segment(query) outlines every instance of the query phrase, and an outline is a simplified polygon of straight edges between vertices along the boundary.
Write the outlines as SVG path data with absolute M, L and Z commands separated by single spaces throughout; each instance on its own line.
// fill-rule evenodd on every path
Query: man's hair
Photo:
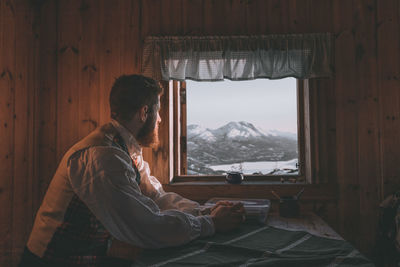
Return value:
M 146 105 L 150 108 L 158 102 L 158 95 L 163 94 L 163 89 L 159 82 L 158 82 L 153 79 L 140 75 L 124 75 L 116 79 L 111 89 L 109 100 L 111 112 L 111 118 L 119 120 L 126 121 L 130 120 L 135 113 L 142 107 Z

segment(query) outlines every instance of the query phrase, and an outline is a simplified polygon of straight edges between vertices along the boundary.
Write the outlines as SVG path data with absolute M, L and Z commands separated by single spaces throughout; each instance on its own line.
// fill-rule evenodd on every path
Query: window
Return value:
M 168 157 L 168 166 L 161 168 L 166 175 L 165 184 L 174 181 L 204 180 L 211 181 L 215 178 L 218 182 L 223 179 L 223 175 L 210 175 L 206 172 L 201 175 L 188 175 L 193 172 L 192 161 L 196 158 L 191 157 L 194 145 L 188 138 L 188 130 L 187 125 L 191 123 L 190 112 L 188 108 L 187 87 L 186 80 L 207 81 L 220 81 L 226 78 L 233 80 L 249 80 L 268 78 L 274 80 L 294 76 L 297 80 L 297 172 L 275 175 L 285 168 L 275 166 L 277 171 L 264 169 L 248 170 L 246 180 L 257 179 L 279 180 L 283 176 L 293 179 L 316 183 L 328 180 L 335 176 L 335 157 L 326 150 L 335 146 L 334 107 L 332 110 L 332 99 L 331 81 L 324 78 L 332 76 L 332 45 L 335 41 L 331 33 L 312 33 L 310 34 L 283 34 L 247 36 L 150 36 L 145 39 L 142 58 L 142 74 L 159 80 L 170 81 L 170 90 L 164 99 L 169 104 L 166 128 L 168 140 L 165 139 L 163 149 L 153 153 L 154 158 L 163 162 Z M 206 165 L 208 172 L 218 172 L 221 166 L 214 168 L 210 160 Z M 284 161 L 288 159 L 278 153 L 274 161 Z M 253 190 L 259 190 L 260 194 L 265 193 L 257 186 Z M 275 146 L 266 147 L 276 152 Z M 252 190 L 253 186 L 249 184 L 246 190 Z M 245 163 L 236 167 L 246 168 Z M 234 162 L 224 159 L 228 165 Z M 242 146 L 244 151 L 249 146 Z M 208 116 L 215 117 L 217 113 Z M 273 160 L 271 155 L 267 160 Z M 266 157 L 266 153 L 260 157 Z
M 205 180 L 209 181 L 222 180 L 227 171 L 240 171 L 245 174 L 246 180 L 279 182 L 283 179 L 289 180 L 304 181 L 305 173 L 304 163 L 305 155 L 303 130 L 304 126 L 302 103 L 303 95 L 303 89 L 293 77 L 275 80 L 261 79 L 246 81 L 233 81 L 227 80 L 216 82 L 198 82 L 189 80 L 185 82 L 172 82 L 174 103 L 174 181 Z

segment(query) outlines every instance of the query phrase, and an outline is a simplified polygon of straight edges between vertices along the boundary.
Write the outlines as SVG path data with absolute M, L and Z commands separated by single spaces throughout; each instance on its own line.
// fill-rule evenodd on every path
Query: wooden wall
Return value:
M 11 262 L 19 256 L 20 250 L 30 232 L 34 215 L 40 201 L 39 187 L 36 183 L 37 177 L 38 163 L 36 154 L 38 149 L 37 138 L 38 99 L 39 57 L 39 42 L 38 25 L 34 23 L 38 13 L 27 1 L 0 1 L 0 266 L 12 266 Z
M 327 102 L 327 112 L 334 116 L 323 116 L 327 121 L 321 122 L 327 134 L 334 135 L 335 142 L 328 143 L 323 149 L 334 165 L 339 190 L 337 231 L 365 253 L 369 252 L 373 244 L 378 206 L 383 196 L 399 189 L 400 157 L 400 85 L 399 25 L 400 0 L 163 0 L 31 0 L 0 0 L 0 204 L 0 266 L 14 266 L 29 234 L 34 215 L 60 158 L 71 145 L 109 118 L 108 93 L 115 78 L 123 73 L 140 73 L 142 41 L 148 35 L 221 35 L 328 32 L 335 33 L 335 75 L 331 81 L 334 91 Z M 154 153 L 146 152 L 149 161 L 155 161 L 157 153 L 169 154 L 161 150 Z M 161 172 L 153 162 L 155 175 Z M 162 128 L 168 126 L 164 119 Z

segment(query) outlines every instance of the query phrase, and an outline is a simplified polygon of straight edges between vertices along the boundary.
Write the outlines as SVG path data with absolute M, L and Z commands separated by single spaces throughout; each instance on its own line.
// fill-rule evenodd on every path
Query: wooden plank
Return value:
M 280 34 L 287 33 L 283 31 L 284 25 L 284 18 L 285 10 L 282 9 L 281 1 L 279 0 L 269 0 L 268 3 L 267 11 L 266 15 L 268 18 L 268 23 L 270 31 L 270 34 Z
M 156 36 L 160 34 L 161 30 L 161 21 L 162 15 L 161 17 L 162 12 L 161 7 L 161 1 L 159 0 L 147 0 L 142 2 L 141 9 L 141 37 L 142 43 L 146 37 L 151 36 Z
M 307 166 L 312 166 L 306 163 L 306 147 L 308 148 L 309 144 L 306 144 L 307 139 L 306 138 L 306 134 L 305 130 L 308 125 L 306 125 L 306 120 L 305 115 L 308 114 L 308 104 L 309 100 L 305 101 L 305 99 L 309 94 L 308 88 L 304 88 L 309 85 L 307 85 L 304 80 L 297 80 L 296 84 L 297 88 L 296 92 L 297 96 L 297 130 L 298 132 L 297 137 L 298 143 L 297 145 L 299 153 L 298 163 L 299 175 L 303 176 L 305 181 L 310 182 L 310 181 L 306 174 L 307 173 Z M 309 142 L 309 137 L 308 140 Z
M 341 53 L 335 53 L 335 58 L 336 74 L 335 78 L 336 104 L 336 139 L 337 171 L 340 195 L 339 204 L 340 227 L 339 232 L 343 237 L 352 243 L 356 244 L 359 237 L 359 227 L 360 223 L 359 218 L 356 214 L 359 209 L 359 180 L 358 165 L 354 163 L 358 161 L 358 91 L 354 78 L 355 62 L 355 43 L 354 36 L 352 32 L 353 24 L 353 1 L 335 1 L 333 12 L 334 22 L 334 28 L 336 36 L 335 45 L 335 50 Z
M 319 152 L 321 141 L 319 130 L 320 123 L 322 124 L 326 123 L 320 119 L 318 107 L 319 107 L 319 102 L 325 100 L 318 97 L 319 90 L 325 90 L 318 87 L 318 79 L 309 79 L 308 86 L 309 84 L 309 114 L 308 114 L 310 122 L 309 128 L 310 134 L 309 132 L 310 138 L 310 149 L 311 171 L 311 180 L 314 184 L 320 182 L 320 161 L 321 161 Z
M 364 253 L 370 254 L 375 243 L 375 235 L 369 233 L 374 233 L 377 228 L 377 224 L 379 213 L 379 207 L 378 207 L 380 192 L 380 166 L 376 163 L 380 161 L 379 127 L 379 114 L 377 69 L 376 30 L 376 9 L 374 0 L 355 0 L 354 5 L 355 19 L 354 24 L 356 48 L 356 59 L 355 77 L 358 88 L 358 95 L 360 103 L 359 107 L 358 124 L 358 162 L 360 194 L 360 208 L 358 212 L 361 224 L 359 225 L 360 233 L 358 248 Z
M 29 145 L 28 158 L 28 188 L 30 192 L 29 200 L 31 203 L 30 209 L 27 213 L 28 217 L 28 223 L 25 222 L 26 234 L 23 241 L 22 248 L 23 249 L 28 239 L 34 222 L 35 216 L 41 202 L 41 190 L 39 186 L 40 177 L 39 168 L 40 155 L 39 150 L 40 117 L 40 108 L 41 104 L 40 100 L 40 89 L 41 85 L 40 80 L 40 68 L 41 64 L 40 55 L 40 35 L 41 31 L 40 24 L 40 14 L 38 9 L 39 5 L 36 6 L 28 5 L 30 10 L 31 17 L 29 27 L 32 33 L 30 37 L 31 44 L 27 44 L 27 47 L 31 49 L 29 53 L 30 55 L 30 62 L 28 69 L 28 78 L 29 102 L 30 110 L 28 114 L 29 118 L 28 129 L 33 129 L 28 141 Z M 21 254 L 18 254 L 14 261 L 15 264 L 19 263 Z
M 179 33 L 182 33 L 183 26 L 182 21 L 182 4 L 180 0 L 164 0 L 162 1 L 161 2 L 161 18 L 160 35 L 179 35 Z
M 38 40 L 37 33 L 33 32 L 34 16 L 33 11 L 27 3 L 15 1 L 15 20 L 16 24 L 15 43 L 15 94 L 14 117 L 14 165 L 12 215 L 12 230 L 13 244 L 12 263 L 16 265 L 24 248 L 33 223 L 33 196 L 34 190 L 33 186 L 36 185 L 36 178 L 33 163 L 36 163 L 35 156 L 36 143 L 35 100 L 37 87 L 36 80 L 37 80 L 36 71 L 38 66 L 34 63 L 38 55 Z
M 251 12 L 247 12 L 247 16 L 251 16 L 252 12 L 256 12 L 253 19 L 257 21 L 258 29 L 257 31 L 259 34 L 266 35 L 270 33 L 270 28 L 268 22 L 268 17 L 264 15 L 258 15 L 261 14 L 265 14 L 268 10 L 268 1 L 262 0 L 260 0 L 255 3 L 256 6 L 251 9 Z M 248 21 L 251 18 L 247 18 Z
M 174 138 L 173 134 L 174 128 L 173 117 L 174 119 L 173 108 L 173 81 L 169 81 L 169 87 L 165 90 L 164 94 L 168 94 L 168 111 L 169 109 L 168 118 L 168 133 L 169 137 L 168 141 L 169 157 L 169 164 L 168 169 L 169 167 L 168 176 L 168 182 L 165 183 L 169 183 L 173 180 L 174 176 L 174 163 L 171 159 L 175 160 L 174 155 Z
M 140 33 L 141 29 L 141 1 L 133 0 L 135 1 L 122 1 L 120 7 L 122 26 L 121 32 L 123 40 L 122 44 L 121 53 L 122 56 L 121 61 L 121 73 L 129 74 L 141 72 L 141 53 L 142 55 Z
M 182 29 L 182 0 L 165 0 L 161 1 L 161 18 L 160 35 L 179 35 L 179 29 Z
M 258 16 L 259 11 L 258 8 L 263 4 L 261 3 L 266 1 L 259 2 L 261 1 L 247 1 L 245 7 L 245 18 L 246 34 L 249 35 L 255 35 L 260 34 L 260 26 L 258 19 L 261 16 Z
M 100 70 L 98 52 L 99 28 L 99 1 L 95 0 L 82 2 L 79 11 L 80 31 L 81 33 L 79 49 L 80 50 L 79 59 L 79 64 L 77 67 L 79 71 L 78 96 L 79 96 L 78 123 L 79 138 L 82 138 L 99 126 L 100 108 L 99 104 L 100 100 L 99 86 L 100 80 Z
M 79 64 L 80 52 L 80 22 L 79 11 L 81 7 L 81 3 L 77 1 L 71 1 L 63 0 L 58 2 L 58 14 L 63 14 L 58 17 L 58 51 L 57 74 L 57 151 L 57 162 L 59 162 L 66 151 L 76 142 L 80 139 L 79 132 L 79 89 L 80 73 Z
M 400 60 L 399 45 L 399 4 L 397 0 L 388 0 L 386 1 L 377 1 L 377 34 L 378 68 L 379 102 L 380 107 L 381 153 L 382 179 L 381 184 L 382 190 L 381 199 L 386 196 L 400 189 L 398 175 L 400 171 L 400 164 L 398 164 L 400 141 L 398 137 L 400 126 L 400 93 L 399 89 L 400 83 L 400 71 L 399 58 Z
M 329 93 L 334 90 L 331 85 L 332 80 L 327 78 L 309 79 L 311 99 L 310 101 L 311 131 L 312 138 L 311 145 L 311 153 L 313 169 L 312 172 L 313 181 L 319 183 L 328 182 L 331 175 L 331 171 L 336 167 L 333 147 L 331 143 L 335 143 L 335 135 L 329 135 L 329 125 L 335 125 L 335 116 L 330 116 L 330 112 L 334 114 L 334 105 L 329 105 Z
M 212 7 L 214 21 L 213 22 L 212 27 L 216 27 L 221 26 L 213 31 L 215 34 L 230 35 L 243 35 L 247 34 L 246 19 L 246 11 L 249 4 L 248 1 L 232 0 L 234 1 L 215 1 Z M 205 14 L 209 12 L 209 10 L 205 10 Z M 216 3 L 219 6 L 215 6 Z
M 311 127 L 311 112 L 310 108 L 311 104 L 310 98 L 310 89 L 309 80 L 307 79 L 302 82 L 302 88 L 298 88 L 303 92 L 302 98 L 304 105 L 302 105 L 303 111 L 302 109 L 303 114 L 301 114 L 303 117 L 303 123 L 304 123 L 303 127 L 304 131 L 300 135 L 301 139 L 305 138 L 304 139 L 304 151 L 303 153 L 304 161 L 300 162 L 304 171 L 304 174 L 306 178 L 306 182 L 311 183 L 313 182 L 313 172 L 312 159 L 313 161 L 312 152 L 312 139 L 311 132 L 312 134 Z
M 181 147 L 181 153 L 180 157 L 181 167 L 180 165 L 181 170 L 181 174 L 185 175 L 186 174 L 187 174 L 187 124 L 187 90 L 186 86 L 188 84 L 185 82 L 181 82 L 180 85 L 180 106 L 181 110 L 180 115 L 180 126 L 181 124 L 180 135 L 181 135 L 179 143 Z
M 321 33 L 328 32 L 333 32 L 333 12 L 332 14 L 333 6 L 333 1 L 331 0 L 317 1 L 319 0 L 313 0 L 308 3 L 309 14 L 313 14 L 310 18 L 312 21 L 312 26 L 304 30 L 307 32 L 315 33 L 317 32 Z
M 318 142 L 315 153 L 318 169 L 316 175 L 317 182 L 325 182 L 336 183 L 336 158 L 335 154 L 336 142 L 336 132 L 335 99 L 334 89 L 332 84 L 334 80 L 331 78 L 323 78 L 319 79 L 316 79 L 313 86 L 314 94 L 315 99 L 313 103 L 315 107 L 314 112 L 317 115 L 314 123 L 317 129 L 315 129 Z
M 14 171 L 13 167 L 14 161 L 14 123 L 15 83 L 15 34 L 16 27 L 15 12 L 15 1 L 0 1 L 0 91 L 1 95 L 0 102 L 0 126 L 2 130 L 0 132 L 0 157 L 1 161 L 0 168 L 1 177 L 0 182 L 0 202 L 2 206 L 0 210 L 0 236 L 2 237 L 0 241 L 0 266 L 12 266 L 12 225 L 13 213 L 12 209 L 13 205 L 13 181 Z
M 110 117 L 109 98 L 109 94 L 112 86 L 116 78 L 117 78 L 123 74 L 121 70 L 121 61 L 124 56 L 121 56 L 121 50 L 122 38 L 121 33 L 122 25 L 125 21 L 120 20 L 121 1 L 110 1 L 102 0 L 100 3 L 100 26 L 100 35 L 101 45 L 97 48 L 101 50 L 99 55 L 100 65 L 100 91 L 99 93 L 100 99 L 99 103 L 100 107 L 99 126 L 109 121 Z
M 173 118 L 174 124 L 173 122 L 174 128 L 173 132 L 174 154 L 174 176 L 177 176 L 181 174 L 181 159 L 180 161 L 181 153 L 181 141 L 180 143 L 181 135 L 181 126 L 185 127 L 187 125 L 182 125 L 180 119 L 181 114 L 180 95 L 180 82 L 176 81 L 173 81 Z
M 310 26 L 310 12 L 311 14 L 310 5 L 310 1 L 308 0 L 291 0 L 289 3 L 287 8 L 288 30 L 289 33 L 298 33 L 300 34 L 309 32 L 312 28 Z
M 246 29 L 246 5 L 249 3 L 245 1 L 239 2 L 237 0 L 233 0 L 233 2 L 226 0 L 222 1 L 213 1 L 211 10 L 204 10 L 204 14 L 210 12 L 213 18 L 213 26 L 212 35 L 239 35 L 244 33 Z M 231 10 L 225 8 L 230 4 L 231 6 Z M 237 9 L 242 6 L 242 9 Z
M 279 3 L 280 13 L 283 16 L 279 17 L 280 21 L 280 25 L 279 30 L 280 28 L 280 33 L 286 34 L 290 34 L 291 32 L 289 31 L 290 25 L 290 19 L 288 19 L 288 16 L 286 16 L 290 4 L 288 3 L 292 0 L 280 0 Z M 305 0 L 303 4 L 307 4 Z
M 182 21 L 183 35 L 195 35 L 204 34 L 204 27 L 203 23 L 205 18 L 204 8 L 202 5 L 203 0 L 183 0 L 182 3 Z
M 41 8 L 40 21 L 40 36 L 41 40 L 47 40 L 40 42 L 40 82 L 39 100 L 41 101 L 39 107 L 39 121 L 38 152 L 39 156 L 38 171 L 38 176 L 37 186 L 39 189 L 39 193 L 34 205 L 34 212 L 38 209 L 42 199 L 47 189 L 53 175 L 57 167 L 57 107 L 57 96 L 58 92 L 57 83 L 57 18 L 56 16 L 58 7 L 56 1 L 46 1 Z

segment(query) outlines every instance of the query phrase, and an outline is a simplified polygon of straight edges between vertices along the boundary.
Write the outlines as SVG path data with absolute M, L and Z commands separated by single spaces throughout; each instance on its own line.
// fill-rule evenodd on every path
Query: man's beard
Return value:
M 139 131 L 137 136 L 137 140 L 141 146 L 146 147 L 150 147 L 155 148 L 159 145 L 158 128 L 158 123 L 156 123 L 157 115 L 156 113 L 154 117 L 154 115 L 149 116 L 143 126 Z

